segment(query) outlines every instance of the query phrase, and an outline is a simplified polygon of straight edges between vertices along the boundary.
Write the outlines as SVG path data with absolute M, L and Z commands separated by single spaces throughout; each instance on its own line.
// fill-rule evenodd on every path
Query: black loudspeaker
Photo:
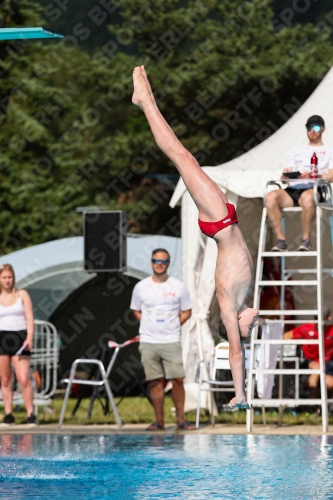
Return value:
M 126 213 L 121 211 L 105 211 L 101 212 L 85 212 L 83 215 L 84 255 L 84 270 L 90 272 L 122 272 L 126 270 L 126 231 L 127 233 Z

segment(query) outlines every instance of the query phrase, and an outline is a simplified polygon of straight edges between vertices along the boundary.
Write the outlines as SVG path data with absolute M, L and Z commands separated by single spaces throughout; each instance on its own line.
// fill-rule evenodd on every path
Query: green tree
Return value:
M 37 0 L 43 7 L 44 25 L 53 30 L 76 37 L 80 46 L 91 53 L 99 46 L 106 44 L 111 39 L 107 26 L 121 23 L 120 10 L 121 4 L 117 5 L 111 0 L 106 0 L 102 3 L 95 0 L 87 0 L 83 2 L 79 0 L 64 0 L 60 2 L 49 0 Z M 332 25 L 332 4 L 330 0 L 313 1 L 307 0 L 273 0 L 270 5 L 274 14 L 272 21 L 273 26 L 293 27 L 297 24 L 311 23 L 321 29 L 321 25 L 325 23 L 329 25 L 331 36 L 333 32 Z M 136 52 L 134 46 L 123 45 L 123 51 L 130 53 Z M 180 0 L 176 6 L 186 6 L 187 0 Z M 149 2 L 145 2 L 146 8 L 150 6 Z
M 89 53 L 93 53 L 96 47 L 100 47 L 105 44 L 110 40 L 110 35 L 107 25 L 120 22 L 119 9 L 111 0 L 106 0 L 100 3 L 95 0 L 87 0 L 83 1 L 77 0 L 63 0 L 59 2 L 47 0 L 39 0 L 38 3 L 42 6 L 43 26 L 57 32 L 75 37 L 78 45 Z
M 275 15 L 274 24 L 276 26 L 283 24 L 285 26 L 291 27 L 298 23 L 302 24 L 306 23 L 310 23 L 318 26 L 319 30 L 323 24 L 327 24 L 331 27 L 329 29 L 331 36 L 333 32 L 332 27 L 332 3 L 328 0 L 322 0 L 319 2 L 303 1 L 293 0 L 292 2 L 289 0 L 273 0 L 272 7 Z
M 168 207 L 176 169 L 156 147 L 142 111 L 131 104 L 132 85 L 131 74 L 135 64 L 145 64 L 162 112 L 184 144 L 197 158 L 201 165 L 218 165 L 249 149 L 272 133 L 290 117 L 314 89 L 332 64 L 333 48 L 329 38 L 329 26 L 319 29 L 309 24 L 276 27 L 270 2 L 231 0 L 184 1 L 160 0 L 149 3 L 145 0 L 123 0 L 115 4 L 122 21 L 110 27 L 112 34 L 107 45 L 88 53 L 81 50 L 71 34 L 60 41 L 16 43 L 2 42 L 0 49 L 1 93 L 0 104 L 1 184 L 0 191 L 2 252 L 60 237 L 81 234 L 81 215 L 74 213 L 77 206 L 97 205 L 104 208 L 125 210 L 129 213 L 130 231 L 177 234 L 177 213 Z M 37 26 L 42 24 L 40 6 L 26 0 L 5 0 L 2 8 L 3 26 Z
M 131 0 L 121 0 L 120 4 L 124 23 L 110 29 L 119 36 L 127 30 L 132 30 L 133 41 L 138 47 L 140 55 L 139 62 L 145 64 L 159 103 L 166 118 L 174 127 L 186 147 L 194 153 L 201 164 L 220 164 L 249 149 L 272 133 L 288 119 L 312 92 L 332 64 L 333 48 L 329 40 L 329 29 L 318 30 L 309 24 L 275 30 L 272 24 L 274 16 L 269 1 L 256 0 L 245 2 L 238 0 L 211 0 L 203 4 L 199 1 L 188 2 L 181 8 L 175 0 L 155 3 L 154 12 L 147 12 L 145 0 L 138 0 L 134 6 Z M 143 139 L 147 125 L 142 113 L 137 109 L 132 112 L 127 131 L 128 140 L 132 140 L 131 129 L 140 130 Z M 156 171 L 171 172 L 175 169 L 162 157 L 155 165 Z M 120 81 L 128 76 L 122 72 L 119 76 Z M 149 131 L 146 140 L 150 140 Z
M 96 198 L 110 177 L 119 173 L 116 153 L 125 156 L 121 151 L 122 136 L 114 137 L 117 126 L 122 127 L 122 118 L 114 118 L 116 126 L 106 132 L 102 115 L 107 113 L 101 104 L 95 104 L 103 95 L 103 90 L 111 85 L 100 61 L 93 62 L 89 55 L 62 42 L 19 41 L 15 42 L 2 42 L 0 48 L 1 93 L 0 140 L 1 149 L 0 170 L 0 191 L 2 251 L 5 253 L 21 247 L 75 234 L 81 234 L 81 215 L 75 215 L 76 206 L 96 204 Z M 3 19 L 5 27 L 18 26 L 41 26 L 40 5 L 24 0 L 18 3 L 13 0 L 6 0 L 3 4 Z

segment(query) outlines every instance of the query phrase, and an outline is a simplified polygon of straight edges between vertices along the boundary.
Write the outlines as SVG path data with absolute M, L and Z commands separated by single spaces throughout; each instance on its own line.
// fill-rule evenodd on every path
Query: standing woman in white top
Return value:
M 36 424 L 36 419 L 33 413 L 33 391 L 29 375 L 30 359 L 31 351 L 33 344 L 34 322 L 32 301 L 28 293 L 24 290 L 17 290 L 15 283 L 15 276 L 13 268 L 10 264 L 5 264 L 0 267 L 0 377 L 2 396 L 6 414 L 4 418 L 3 424 L 14 424 L 15 420 L 12 414 L 12 381 L 11 362 L 13 365 L 17 380 L 21 388 L 22 394 L 28 417 L 27 424 Z

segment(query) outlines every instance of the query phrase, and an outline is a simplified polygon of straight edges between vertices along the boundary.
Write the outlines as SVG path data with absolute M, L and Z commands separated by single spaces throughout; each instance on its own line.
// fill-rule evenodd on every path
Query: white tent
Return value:
M 316 114 L 324 117 L 326 129 L 323 139 L 325 143 L 333 145 L 333 67 L 308 99 L 284 125 L 263 142 L 241 156 L 216 167 L 202 167 L 206 172 L 226 194 L 230 202 L 236 204 L 239 224 L 252 255 L 256 255 L 263 196 L 266 184 L 270 180 L 280 179 L 287 152 L 292 146 L 306 142 L 305 125 L 308 117 Z M 214 298 L 214 273 L 217 250 L 215 242 L 201 233 L 197 223 L 198 216 L 196 208 L 182 180 L 180 179 L 169 205 L 174 206 L 182 200 L 182 220 L 183 280 L 190 292 L 194 305 L 192 319 L 183 326 L 183 353 L 186 370 L 186 411 L 196 406 L 197 386 L 196 382 L 198 361 L 204 358 L 208 361 L 212 353 L 214 343 L 212 335 L 216 331 L 218 310 Z M 287 236 L 288 243 L 299 242 L 301 228 L 299 218 L 291 222 Z M 332 267 L 332 247 L 328 235 L 324 244 L 324 254 L 330 260 L 326 267 Z M 303 304 L 311 299 L 301 290 L 295 290 L 294 296 L 296 304 Z M 333 299 L 328 282 L 324 288 L 324 300 Z M 206 406 L 203 400 L 202 406 Z
M 13 265 L 16 276 L 17 285 L 28 290 L 32 298 L 34 306 L 34 312 L 36 319 L 48 320 L 54 312 L 68 297 L 72 293 L 85 283 L 95 277 L 96 273 L 87 273 L 83 271 L 84 237 L 73 237 L 56 240 L 22 249 L 0 257 L 0 265 L 7 263 Z M 127 234 L 127 269 L 124 274 L 139 279 L 151 275 L 151 253 L 154 248 L 167 248 L 171 256 L 171 263 L 169 271 L 169 275 L 181 279 L 181 242 L 180 238 L 158 235 L 145 235 Z

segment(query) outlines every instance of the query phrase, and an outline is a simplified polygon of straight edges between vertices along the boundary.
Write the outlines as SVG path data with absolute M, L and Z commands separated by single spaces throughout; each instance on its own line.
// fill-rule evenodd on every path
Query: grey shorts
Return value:
M 144 342 L 140 342 L 139 347 L 139 351 L 141 355 L 141 361 L 144 368 L 146 380 L 149 381 L 161 378 L 167 379 L 167 380 L 179 378 L 184 378 L 185 374 L 183 368 L 181 342 L 177 342 L 162 344 L 156 344 Z

